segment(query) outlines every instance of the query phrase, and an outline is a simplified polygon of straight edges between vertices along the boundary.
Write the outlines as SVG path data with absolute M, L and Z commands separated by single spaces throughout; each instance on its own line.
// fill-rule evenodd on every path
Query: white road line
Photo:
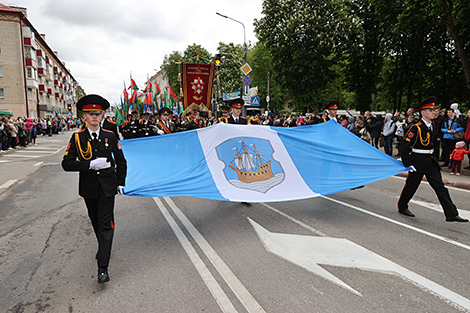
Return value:
M 58 149 L 59 148 L 45 147 L 38 147 L 34 146 L 36 147 L 28 147 L 27 150 L 54 150 L 54 151 Z
M 321 197 L 331 201 L 353 209 L 370 215 L 384 220 L 395 224 L 409 229 L 420 233 L 439 240 L 446 242 L 465 249 L 470 250 L 470 246 L 461 243 L 447 238 L 418 228 L 392 219 L 381 215 L 377 214 L 347 203 L 334 199 L 324 196 Z
M 11 161 L 5 160 L 0 160 L 0 163 L 7 163 Z
M 40 166 L 45 162 L 38 162 L 33 165 L 35 167 Z
M 260 204 L 277 213 L 288 219 L 301 226 L 311 231 L 315 234 L 322 237 L 327 237 L 327 235 L 315 229 L 299 220 L 275 208 L 268 204 L 264 203 L 260 203 Z
M 213 276 L 202 261 L 194 248 L 181 229 L 167 210 L 160 199 L 154 196 L 154 200 L 175 234 L 177 238 L 199 273 L 204 282 L 207 286 L 223 312 L 237 312 L 233 305 Z
M 443 211 L 442 206 L 439 204 L 430 203 L 418 200 L 415 200 L 411 199 L 410 202 L 435 211 L 440 212 L 442 213 Z M 461 216 L 463 218 L 470 219 L 470 211 L 466 210 L 459 209 L 459 216 Z M 397 199 L 399 198 L 397 195 Z
M 27 150 L 18 150 L 20 151 L 15 151 L 15 154 L 32 153 L 36 153 L 51 154 L 51 151 L 45 151 L 33 150 L 35 151 Z
M 16 182 L 19 180 L 15 179 L 14 180 L 10 180 L 1 185 L 0 184 L 0 189 L 4 189 L 8 188 Z
M 461 188 L 454 187 L 450 186 L 446 186 L 446 188 L 453 190 L 466 192 L 469 193 L 470 193 L 470 190 L 465 189 Z M 390 176 L 397 179 L 406 180 L 406 178 L 405 177 L 395 176 Z M 421 183 L 425 183 L 429 185 L 429 182 L 423 180 Z
M 169 197 L 163 197 L 175 214 L 180 220 L 199 246 L 236 296 L 244 306 L 248 312 L 265 312 L 263 308 L 262 308 L 230 269 L 189 220 L 179 209 Z

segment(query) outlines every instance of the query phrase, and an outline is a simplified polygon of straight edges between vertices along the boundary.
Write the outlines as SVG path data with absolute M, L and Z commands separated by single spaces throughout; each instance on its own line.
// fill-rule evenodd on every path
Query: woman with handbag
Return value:
M 445 121 L 441 130 L 443 134 L 443 155 L 444 163 L 440 166 L 443 167 L 447 166 L 451 169 L 450 155 L 455 146 L 456 142 L 454 135 L 456 133 L 463 131 L 464 129 L 457 121 L 456 117 L 454 115 L 454 111 L 452 108 L 447 110 L 448 119 Z

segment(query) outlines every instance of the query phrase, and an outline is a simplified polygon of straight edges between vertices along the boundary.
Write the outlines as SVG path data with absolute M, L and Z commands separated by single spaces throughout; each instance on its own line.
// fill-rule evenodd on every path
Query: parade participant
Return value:
M 116 193 L 122 193 L 122 189 L 125 183 L 127 168 L 127 163 L 116 136 L 110 131 L 100 127 L 101 113 L 109 107 L 109 102 L 105 99 L 98 95 L 88 95 L 77 101 L 77 109 L 82 111 L 88 127 L 74 133 L 71 138 L 62 161 L 62 166 L 65 171 L 76 171 L 80 172 L 79 181 L 79 195 L 83 197 L 86 205 L 91 223 L 98 242 L 98 251 L 96 255 L 98 267 L 98 283 L 103 283 L 109 281 L 108 267 L 114 233 L 114 201 Z
M 156 126 L 158 129 L 157 131 L 159 135 L 166 134 L 175 133 L 176 131 L 176 126 L 174 122 L 170 120 L 170 115 L 172 114 L 171 110 L 167 107 L 164 107 L 159 110 L 159 112 L 161 119 L 157 124 L 156 122 Z
M 222 115 L 219 119 L 218 117 L 218 123 L 227 123 L 227 119 L 229 118 L 230 111 L 228 106 L 222 106 L 221 109 Z
M 121 133 L 123 137 L 123 139 L 127 139 L 131 138 L 130 134 L 130 130 L 129 128 L 130 122 L 132 118 L 132 115 L 128 113 L 126 121 L 122 122 L 120 126 L 119 127 Z
M 248 125 L 247 121 L 245 117 L 241 116 L 241 112 L 243 104 L 244 104 L 244 100 L 240 98 L 238 98 L 230 101 L 230 105 L 232 110 L 232 114 L 228 117 L 227 122 L 227 123 L 232 124 L 237 124 Z
M 112 131 L 116 136 L 117 137 L 119 141 L 119 136 L 118 129 L 116 124 L 117 123 L 105 116 L 105 111 L 103 111 L 102 114 L 102 120 L 100 124 L 100 126 L 104 129 Z
M 338 122 L 336 115 L 337 113 L 339 102 L 338 100 L 333 100 L 327 105 L 326 110 L 328 111 L 328 115 L 325 115 L 323 118 L 323 122 L 324 122 L 331 120 L 336 120 L 334 121 Z
M 154 125 L 150 119 L 150 116 L 148 112 L 143 112 L 141 115 L 141 119 L 139 120 L 138 133 L 138 137 L 147 137 L 155 135 L 152 126 Z
M 138 113 L 135 109 L 133 112 L 132 110 L 132 116 L 128 123 L 128 127 L 129 131 L 128 132 L 129 138 L 138 138 L 139 136 L 139 123 L 138 116 L 137 118 Z
M 468 222 L 468 220 L 461 218 L 458 214 L 457 208 L 451 199 L 448 191 L 442 182 L 442 178 L 438 161 L 433 154 L 433 125 L 432 120 L 436 115 L 435 107 L 436 97 L 432 96 L 422 102 L 417 108 L 421 115 L 421 120 L 415 124 L 411 126 L 406 135 L 401 148 L 401 157 L 403 164 L 407 167 L 411 166 L 412 170 L 410 171 L 398 202 L 398 212 L 411 217 L 415 216 L 408 208 L 408 204 L 418 188 L 424 174 L 430 185 L 434 190 L 444 211 L 447 222 Z
M 189 130 L 202 128 L 204 127 L 202 123 L 203 121 L 199 114 L 199 107 L 195 104 L 194 103 L 188 108 L 191 113 L 189 116 L 186 116 L 185 121 L 185 130 Z

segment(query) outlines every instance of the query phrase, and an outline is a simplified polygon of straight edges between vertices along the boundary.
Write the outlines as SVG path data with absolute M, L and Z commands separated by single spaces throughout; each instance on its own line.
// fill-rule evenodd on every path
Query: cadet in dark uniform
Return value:
M 408 208 L 408 204 L 418 188 L 423 176 L 426 175 L 427 180 L 435 192 L 444 211 L 447 222 L 468 222 L 468 220 L 460 217 L 456 207 L 452 201 L 447 189 L 442 182 L 442 178 L 438 161 L 433 154 L 434 150 L 433 126 L 432 119 L 434 119 L 436 114 L 435 109 L 436 97 L 432 96 L 421 103 L 417 108 L 420 112 L 422 117 L 419 122 L 411 126 L 406 135 L 401 148 L 401 155 L 402 161 L 405 166 L 413 166 L 413 170 L 410 172 L 398 202 L 398 211 L 402 214 L 413 217 L 415 216 Z
M 328 111 L 328 115 L 323 116 L 322 120 L 325 122 L 330 120 L 334 120 L 337 121 L 337 118 L 336 118 L 339 102 L 338 100 L 333 100 L 327 105 L 326 110 Z
M 141 118 L 139 122 L 138 131 L 138 137 L 146 137 L 153 136 L 155 135 L 153 129 L 153 123 L 150 119 L 149 113 L 145 112 L 141 114 Z
M 219 119 L 218 117 L 218 123 L 227 123 L 227 118 L 228 120 L 230 111 L 228 106 L 222 106 L 221 109 L 222 115 Z
M 105 111 L 103 111 L 102 116 L 102 120 L 100 124 L 103 129 L 109 130 L 113 132 L 119 140 L 119 135 L 117 126 L 115 122 L 106 117 L 105 116 Z
M 242 107 L 244 103 L 243 99 L 239 98 L 230 101 L 231 109 L 232 109 L 232 113 L 227 119 L 227 123 L 232 124 L 236 124 L 247 125 L 248 123 L 245 117 L 241 116 Z
M 188 130 L 203 128 L 204 127 L 203 123 L 203 119 L 199 116 L 199 108 L 196 104 L 192 104 L 189 109 L 190 109 L 191 114 L 190 115 L 185 117 L 185 129 Z
M 77 109 L 82 111 L 88 127 L 74 133 L 71 138 L 62 161 L 62 166 L 65 171 L 79 171 L 79 193 L 84 199 L 88 212 L 98 243 L 98 251 L 96 255 L 98 266 L 98 282 L 103 283 L 109 281 L 108 268 L 114 232 L 114 198 L 117 193 L 122 193 L 122 188 L 125 184 L 127 169 L 127 163 L 114 132 L 100 128 L 101 112 L 109 107 L 108 101 L 98 95 L 88 95 L 77 101 Z
M 158 134 L 163 135 L 161 134 L 166 134 L 175 133 L 176 131 L 176 126 L 174 122 L 170 120 L 170 115 L 172 114 L 171 110 L 167 107 L 164 107 L 159 110 L 160 118 L 161 118 L 159 122 L 155 124 L 158 129 Z
M 127 124 L 128 130 L 128 134 L 129 138 L 138 138 L 139 136 L 139 120 L 137 116 L 138 114 L 138 112 L 134 110 L 133 112 L 132 110 L 132 117 L 129 121 L 128 119 L 128 126 Z

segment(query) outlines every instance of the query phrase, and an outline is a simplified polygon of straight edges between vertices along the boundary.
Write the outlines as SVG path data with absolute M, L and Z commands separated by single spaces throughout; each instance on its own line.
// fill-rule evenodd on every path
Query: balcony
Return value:
M 40 67 L 39 69 L 38 67 L 38 76 L 39 76 L 43 77 L 47 75 L 47 74 L 45 69 Z
M 45 60 L 46 58 L 46 64 L 50 65 L 51 63 L 49 57 L 46 56 Z
M 55 98 L 60 98 L 60 95 L 57 91 L 55 94 Z
M 41 50 L 36 50 L 36 56 L 38 57 L 45 58 L 45 53 Z
M 26 66 L 37 68 L 37 62 L 35 60 L 28 58 L 25 59 L 26 63 Z
M 53 71 L 54 73 L 58 73 L 58 69 L 55 65 L 53 68 Z
M 54 86 L 59 86 L 59 81 L 55 79 L 54 82 Z
M 53 93 L 51 88 L 47 88 L 47 95 L 50 95 L 50 97 Z
M 38 84 L 37 80 L 33 79 L 29 79 L 25 80 L 27 81 L 27 87 L 29 88 L 38 89 Z
M 48 92 L 47 91 L 46 86 L 43 84 L 39 84 L 39 92 L 44 93 Z

